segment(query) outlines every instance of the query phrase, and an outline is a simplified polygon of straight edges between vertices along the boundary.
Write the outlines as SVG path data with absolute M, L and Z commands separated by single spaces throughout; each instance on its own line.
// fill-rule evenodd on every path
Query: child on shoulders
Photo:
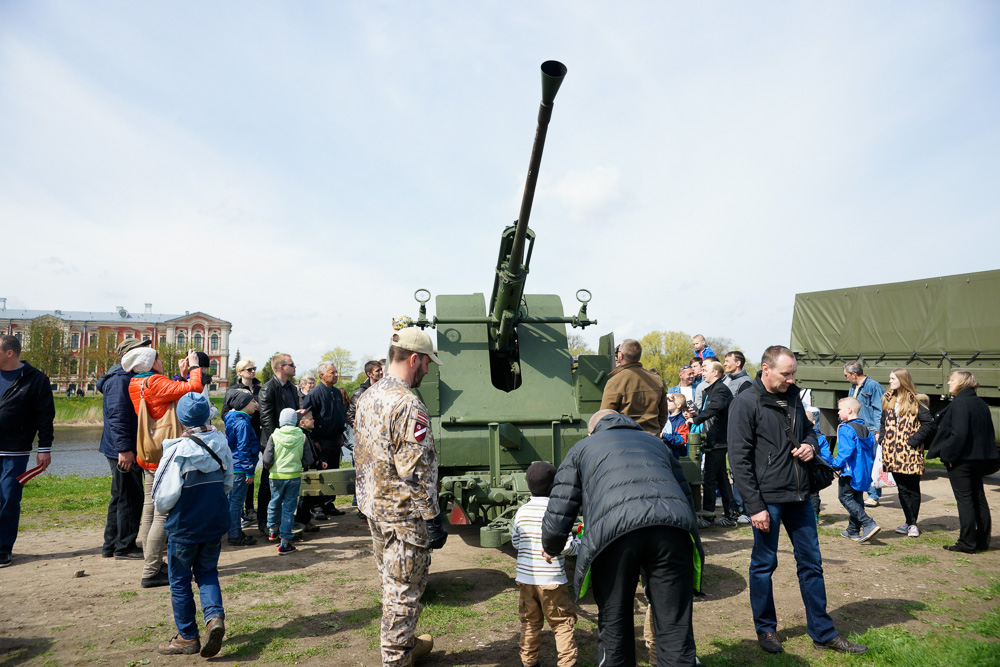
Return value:
M 661 438 L 675 459 L 679 459 L 688 455 L 687 439 L 690 428 L 683 413 L 686 402 L 683 394 L 667 394 L 669 417 L 661 432 Z

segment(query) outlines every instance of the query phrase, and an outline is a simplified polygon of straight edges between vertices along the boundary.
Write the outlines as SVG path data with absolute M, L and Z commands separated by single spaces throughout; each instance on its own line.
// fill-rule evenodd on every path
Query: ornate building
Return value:
M 175 345 L 180 348 L 202 350 L 209 356 L 212 379 L 211 391 L 224 391 L 228 383 L 230 322 L 200 312 L 179 314 L 152 314 L 152 304 L 146 303 L 144 313 L 131 313 L 119 305 L 113 312 L 6 309 L 6 298 L 0 298 L 0 332 L 10 334 L 23 340 L 32 321 L 40 317 L 47 316 L 60 324 L 68 347 L 69 358 L 66 376 L 51 378 L 54 391 L 83 388 L 92 393 L 96 379 L 96 369 L 86 358 L 88 346 L 92 345 L 106 332 L 114 332 L 116 343 L 129 338 L 137 338 L 153 341 L 153 347 L 160 345 Z

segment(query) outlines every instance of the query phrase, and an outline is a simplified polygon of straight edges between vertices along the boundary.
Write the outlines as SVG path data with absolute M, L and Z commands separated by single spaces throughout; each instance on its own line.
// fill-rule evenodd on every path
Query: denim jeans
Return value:
M 875 523 L 873 519 L 867 515 L 863 502 L 863 492 L 855 490 L 851 485 L 851 478 L 839 477 L 838 498 L 849 514 L 848 531 L 849 535 L 857 535 Z
M 808 635 L 815 641 L 824 642 L 832 640 L 838 634 L 826 609 L 827 601 L 815 518 L 811 502 L 807 499 L 799 502 L 766 505 L 770 518 L 769 532 L 763 532 L 753 527 L 754 541 L 749 570 L 749 588 L 752 612 L 757 633 L 776 632 L 777 622 L 773 593 L 772 574 L 777 566 L 777 550 L 782 523 L 791 542 L 796 563 L 800 591 L 806 611 Z
M 142 469 L 135 463 L 128 472 L 120 469 L 117 459 L 107 458 L 111 474 L 111 497 L 108 506 L 102 551 L 106 555 L 120 555 L 139 550 L 136 542 L 140 528 L 143 504 L 143 488 Z
M 271 497 L 267 511 L 267 520 L 269 532 L 277 528 L 282 543 L 288 543 L 294 538 L 292 531 L 294 520 L 301 479 L 297 478 L 293 479 L 279 479 L 269 478 Z
M 196 620 L 196 610 L 191 582 L 193 577 L 199 588 L 199 594 L 205 623 L 216 617 L 225 617 L 218 575 L 218 562 L 221 549 L 221 539 L 211 542 L 189 544 L 168 540 L 168 562 L 171 599 L 175 622 L 179 634 L 186 639 L 192 639 L 198 637 L 198 628 Z
M 29 455 L 0 456 L 0 553 L 11 554 L 18 532 L 21 500 L 23 488 L 16 478 L 26 471 L 29 458 Z
M 873 482 L 868 491 L 868 495 L 870 499 L 875 500 L 879 500 L 882 494 L 882 488 L 876 487 Z
M 229 495 L 230 513 L 230 527 L 228 536 L 232 539 L 238 539 L 244 534 L 241 525 L 243 506 L 248 492 L 248 488 L 252 488 L 252 484 L 246 484 L 247 474 L 235 471 L 233 485 Z

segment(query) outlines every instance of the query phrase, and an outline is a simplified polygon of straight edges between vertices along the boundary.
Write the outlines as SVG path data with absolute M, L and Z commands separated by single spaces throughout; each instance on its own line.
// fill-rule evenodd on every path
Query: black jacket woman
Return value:
M 996 472 L 1000 467 L 1000 453 L 997 448 L 989 407 L 976 393 L 978 382 L 973 374 L 967 371 L 955 371 L 950 376 L 948 386 L 954 399 L 938 416 L 938 432 L 928 453 L 929 457 L 938 457 L 945 464 L 956 501 L 960 524 L 959 538 L 955 544 L 943 546 L 946 550 L 968 553 L 989 549 L 991 518 L 983 484 L 984 476 Z

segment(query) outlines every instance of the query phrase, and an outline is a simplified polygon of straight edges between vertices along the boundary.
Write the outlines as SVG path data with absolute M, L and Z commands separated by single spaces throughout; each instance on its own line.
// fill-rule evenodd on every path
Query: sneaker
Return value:
M 284 544 L 279 545 L 278 550 L 278 555 L 285 555 L 297 551 L 296 547 L 290 543 Z
M 414 661 L 427 655 L 433 650 L 433 638 L 430 634 L 425 634 L 415 638 L 415 644 L 410 653 L 411 657 Z
M 234 546 L 250 546 L 256 544 L 256 539 L 244 533 L 240 537 L 236 538 L 228 538 L 228 544 Z
M 272 530 L 268 532 L 268 541 L 273 543 L 274 542 L 278 541 L 279 537 L 278 533 L 277 532 Z
M 319 520 L 326 520 L 330 517 L 324 512 L 322 507 L 316 507 L 311 510 L 311 514 L 314 519 Z
M 837 651 L 842 653 L 853 654 L 863 654 L 868 651 L 868 647 L 864 645 L 854 643 L 847 640 L 838 634 L 834 639 L 824 643 L 813 641 L 814 647 L 820 649 L 828 649 Z
M 872 508 L 879 506 L 879 500 L 870 498 L 866 498 L 864 501 L 864 506 Z
M 2 568 L 10 566 L 12 561 L 11 554 L 7 553 L 0 553 L 0 568 Z
M 258 517 L 256 512 L 253 508 L 245 511 L 245 517 L 248 521 L 252 522 L 256 522 Z
M 168 573 L 165 568 L 161 567 L 161 569 L 154 575 L 152 577 L 142 578 L 140 584 L 142 588 L 149 588 L 169 585 L 169 578 Z
M 706 529 L 712 527 L 713 523 L 702 518 L 698 519 L 697 527 L 700 529 Z
M 908 526 L 907 536 L 912 537 L 920 537 L 920 531 L 918 527 L 914 524 Z
M 319 531 L 320 527 L 311 523 L 309 523 L 304 525 L 303 531 L 307 533 L 314 533 Z
M 242 530 L 252 529 L 256 524 L 256 520 L 251 520 L 247 518 L 242 518 L 240 526 Z
M 841 537 L 851 539 L 855 541 L 860 540 L 860 534 L 855 533 L 851 533 L 845 530 L 841 532 Z
M 869 541 L 873 537 L 880 531 L 880 527 L 876 524 L 873 524 L 866 529 L 863 529 L 862 533 L 857 542 L 862 543 Z
M 199 653 L 201 649 L 199 638 L 185 639 L 178 634 L 166 642 L 160 643 L 157 647 L 157 652 L 164 655 L 178 655 L 183 654 L 187 655 Z
M 359 508 L 356 513 L 357 517 L 362 521 L 368 522 L 367 521 L 367 516 L 363 514 L 361 510 Z
M 910 527 L 909 524 L 904 523 L 895 529 L 895 532 L 902 535 L 908 535 Z
M 776 632 L 766 632 L 762 633 L 758 633 L 758 645 L 766 652 L 774 654 L 783 653 L 783 648 Z
M 722 519 L 715 521 L 713 525 L 720 527 L 734 527 L 737 525 L 736 521 L 728 518 L 722 518 Z
M 737 519 L 737 523 L 741 525 L 750 525 L 752 522 L 750 517 L 745 514 L 741 514 Z
M 204 642 L 200 652 L 201 657 L 212 657 L 218 654 L 221 649 L 222 643 L 225 633 L 225 626 L 223 617 L 214 617 L 208 621 L 204 636 Z
M 325 510 L 327 515 L 332 516 L 340 516 L 345 515 L 345 512 L 334 506 L 333 507 L 329 507 Z

